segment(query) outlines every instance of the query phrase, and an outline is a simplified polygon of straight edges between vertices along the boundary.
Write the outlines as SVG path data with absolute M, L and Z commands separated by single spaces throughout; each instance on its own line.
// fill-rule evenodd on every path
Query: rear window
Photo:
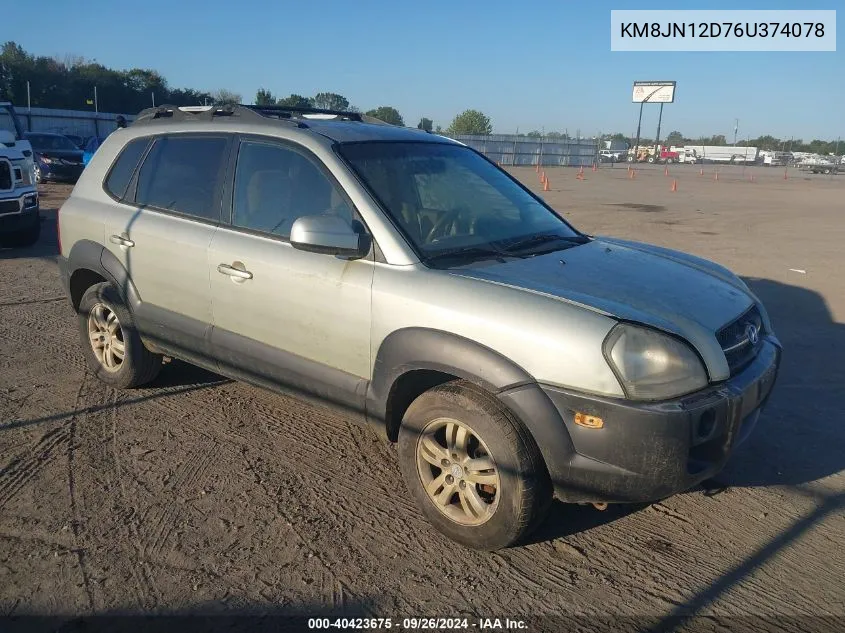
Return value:
M 132 176 L 141 158 L 149 143 L 149 138 L 136 139 L 127 144 L 118 157 L 108 175 L 105 184 L 106 191 L 119 200 L 123 199 Z
M 158 139 L 144 161 L 139 174 L 135 203 L 139 205 L 159 208 L 210 220 L 219 220 L 220 211 L 215 199 L 228 144 L 227 136 L 213 136 L 174 135 Z

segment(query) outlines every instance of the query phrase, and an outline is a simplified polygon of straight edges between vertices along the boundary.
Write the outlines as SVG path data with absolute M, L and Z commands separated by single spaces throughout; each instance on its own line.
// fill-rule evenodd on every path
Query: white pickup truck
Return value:
M 40 233 L 40 219 L 38 194 L 33 178 L 31 164 L 20 150 L 7 146 L 5 133 L 0 130 L 0 246 L 24 247 L 32 245 L 38 240 Z

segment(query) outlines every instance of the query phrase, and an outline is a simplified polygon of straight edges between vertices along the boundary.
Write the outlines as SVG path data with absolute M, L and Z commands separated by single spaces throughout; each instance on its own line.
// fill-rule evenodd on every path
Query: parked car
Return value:
M 84 148 L 86 141 L 84 137 L 78 135 L 70 134 L 65 134 L 66 137 L 71 140 L 76 147 L 80 149 Z
M 335 113 L 331 119 L 315 120 L 306 111 L 237 106 L 223 109 L 161 107 L 142 112 L 131 127 L 113 132 L 95 154 L 59 213 L 60 277 L 77 317 L 82 352 L 90 369 L 103 382 L 119 389 L 145 385 L 159 373 L 163 355 L 181 358 L 227 376 L 335 406 L 398 444 L 399 465 L 410 497 L 438 530 L 466 546 L 493 550 L 521 540 L 542 520 L 553 495 L 568 503 L 646 502 L 670 496 L 715 475 L 752 431 L 773 387 L 782 351 L 763 305 L 737 276 L 717 264 L 665 248 L 580 232 L 507 172 L 464 144 L 425 131 L 372 123 L 357 113 Z M 331 451 L 331 431 L 314 426 L 313 437 Z
M 33 182 L 29 164 L 22 151 L 4 146 L 0 137 L 0 246 L 30 246 L 38 240 L 40 233 L 40 224 L 39 201 L 37 190 Z
M 90 161 L 94 153 L 104 141 L 106 137 L 102 137 L 92 136 L 94 137 L 89 137 L 84 147 L 83 154 L 83 164 L 87 165 Z
M 74 145 L 72 141 L 65 136 L 60 134 L 27 132 L 25 136 L 31 143 L 36 156 L 36 182 L 53 181 L 76 182 L 84 167 L 83 162 L 83 152 Z

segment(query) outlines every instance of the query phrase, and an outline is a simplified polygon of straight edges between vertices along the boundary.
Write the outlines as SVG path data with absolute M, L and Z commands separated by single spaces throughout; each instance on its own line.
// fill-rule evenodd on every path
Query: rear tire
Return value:
M 84 356 L 92 372 L 103 382 L 113 387 L 122 389 L 140 386 L 153 380 L 158 374 L 162 365 L 162 356 L 151 352 L 144 346 L 131 315 L 114 286 L 106 281 L 89 287 L 81 299 L 78 311 L 78 326 Z
M 517 543 L 529 534 L 544 518 L 552 499 L 552 486 L 539 450 L 527 429 L 500 403 L 491 395 L 469 382 L 455 381 L 435 387 L 419 396 L 406 411 L 399 434 L 398 445 L 401 472 L 412 497 L 434 527 L 454 541 L 475 549 L 495 550 Z

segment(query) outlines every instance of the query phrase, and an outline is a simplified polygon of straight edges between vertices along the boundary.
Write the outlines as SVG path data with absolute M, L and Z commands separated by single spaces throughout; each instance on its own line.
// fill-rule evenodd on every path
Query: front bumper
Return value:
M 675 400 L 655 403 L 640 403 L 580 394 L 550 387 L 542 387 L 566 426 L 574 452 L 561 456 L 565 464 L 546 454 L 547 465 L 553 476 L 556 495 L 566 501 L 607 502 L 645 502 L 667 497 L 692 487 L 721 471 L 736 446 L 749 437 L 775 382 L 781 358 L 781 346 L 774 337 L 767 337 L 754 361 L 740 373 L 725 382 Z M 573 423 L 576 411 L 602 418 L 604 425 L 601 429 L 586 428 Z
M 81 163 L 76 164 L 54 163 L 49 164 L 41 163 L 40 166 L 42 180 L 60 181 L 74 183 L 78 180 L 85 166 Z

